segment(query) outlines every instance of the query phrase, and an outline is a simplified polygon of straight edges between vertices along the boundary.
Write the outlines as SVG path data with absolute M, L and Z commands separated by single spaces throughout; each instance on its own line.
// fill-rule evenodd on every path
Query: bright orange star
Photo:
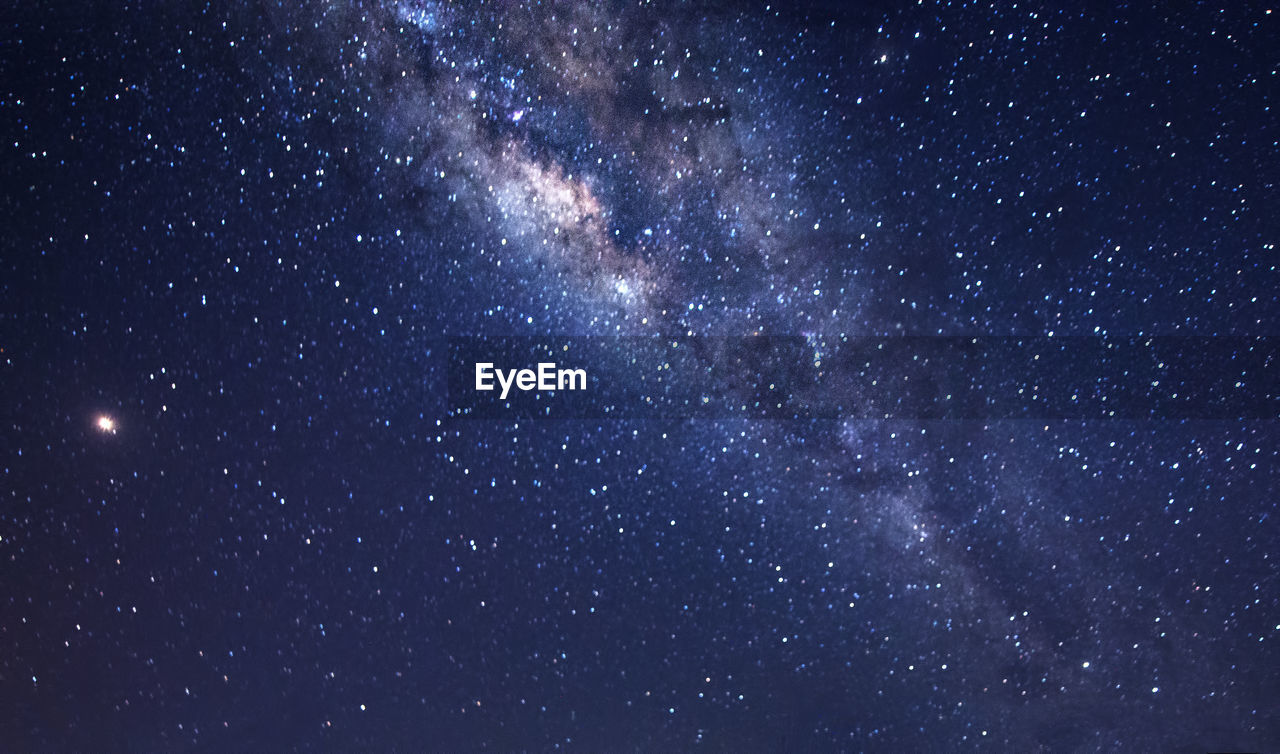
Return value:
M 115 433 L 116 429 L 116 422 L 109 416 L 105 415 L 101 415 L 97 418 L 96 425 L 100 431 L 106 432 Z

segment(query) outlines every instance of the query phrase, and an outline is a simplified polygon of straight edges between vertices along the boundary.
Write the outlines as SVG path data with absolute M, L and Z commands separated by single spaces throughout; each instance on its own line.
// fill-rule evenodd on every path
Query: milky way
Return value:
M 1276 14 L 1259 7 L 1065 10 L 1034 4 L 403 2 L 125 7 L 109 13 L 31 6 L 8 19 L 0 66 L 7 222 L 0 335 L 8 439 L 1 452 L 0 559 L 6 566 L 0 612 L 0 738 L 17 750 L 294 750 L 963 750 L 1263 750 L 1278 745 L 1276 495 L 1280 485 L 1274 388 L 1232 348 L 1265 361 L 1272 342 L 1180 337 L 1276 335 Z M 570 419 L 459 410 L 447 356 L 459 337 L 592 337 L 586 370 L 609 387 L 686 368 L 729 405 L 776 401 L 769 417 L 723 409 L 629 414 L 588 403 Z M 1196 384 L 1142 377 L 1140 412 L 1089 414 L 1142 371 L 1122 366 L 1097 379 L 1054 344 L 1156 337 Z M 946 375 L 947 345 L 975 336 L 1034 337 L 1055 365 L 1031 376 L 1009 359 Z M 902 390 L 859 373 L 853 337 L 937 338 L 932 362 L 901 356 Z M 1068 411 L 940 418 L 914 408 L 906 381 L 977 405 L 999 392 Z M 1180 410 L 1188 392 L 1215 395 L 1219 385 L 1272 401 L 1239 413 Z M 638 344 L 641 336 L 692 355 L 675 367 Z

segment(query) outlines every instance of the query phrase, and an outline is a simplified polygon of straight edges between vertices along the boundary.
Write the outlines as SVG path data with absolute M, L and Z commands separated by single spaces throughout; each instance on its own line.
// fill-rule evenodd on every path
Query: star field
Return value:
M 0 362 L 5 440 L 0 447 L 0 739 L 16 751 L 289 750 L 1266 750 L 1280 743 L 1277 676 L 1280 441 L 1274 409 L 1236 418 L 1178 415 L 1045 419 L 686 416 L 552 419 L 468 417 L 447 396 L 450 337 L 596 336 L 590 371 L 602 380 L 656 372 L 635 337 L 862 336 L 1277 336 L 1278 14 L 1256 3 L 1058 8 L 1036 3 L 384 2 L 89 7 L 29 3 L 0 20 L 0 175 L 7 221 L 0 288 Z M 748 390 L 809 367 L 774 360 L 725 390 Z M 1187 353 L 1229 385 L 1259 378 L 1212 353 Z M 856 399 L 849 375 L 812 382 L 808 399 Z M 1028 387 L 1059 399 L 1076 390 L 1067 373 Z M 1021 379 L 1008 365 L 992 382 Z

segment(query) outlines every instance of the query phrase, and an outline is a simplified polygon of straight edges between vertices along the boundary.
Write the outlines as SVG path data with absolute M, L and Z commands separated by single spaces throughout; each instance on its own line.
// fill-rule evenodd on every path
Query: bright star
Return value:
M 109 432 L 114 434 L 116 430 L 116 423 L 112 418 L 106 415 L 101 415 L 97 418 L 96 425 L 98 429 L 104 432 Z

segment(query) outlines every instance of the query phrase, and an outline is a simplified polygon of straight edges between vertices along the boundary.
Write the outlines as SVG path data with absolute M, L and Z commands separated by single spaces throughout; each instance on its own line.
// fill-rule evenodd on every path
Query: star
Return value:
M 102 414 L 97 417 L 95 424 L 96 426 L 101 432 L 115 434 L 117 429 L 116 421 L 112 417 Z

